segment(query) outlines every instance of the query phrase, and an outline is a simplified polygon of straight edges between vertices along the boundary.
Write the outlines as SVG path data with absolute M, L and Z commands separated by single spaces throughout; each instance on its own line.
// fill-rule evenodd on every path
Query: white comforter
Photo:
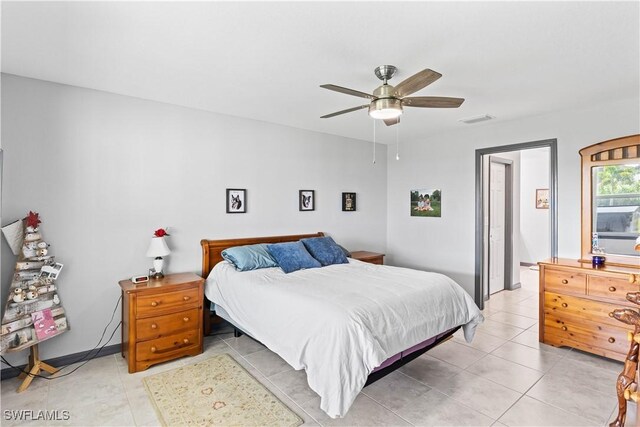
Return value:
M 205 294 L 210 300 L 224 308 L 236 324 L 280 356 L 295 369 L 306 369 L 309 386 L 321 397 L 321 408 L 332 418 L 344 416 L 363 387 L 370 372 L 388 358 L 429 338 L 457 326 L 464 325 L 465 340 L 472 341 L 476 325 L 483 321 L 482 315 L 470 296 L 453 280 L 444 275 L 396 267 L 375 265 L 353 260 L 348 263 L 284 274 L 278 267 L 242 272 L 236 271 L 232 265 L 225 261 L 216 265 L 207 279 Z

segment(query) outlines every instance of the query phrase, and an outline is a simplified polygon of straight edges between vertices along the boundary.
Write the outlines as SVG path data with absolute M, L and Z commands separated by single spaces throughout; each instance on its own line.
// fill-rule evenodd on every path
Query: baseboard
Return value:
M 527 267 L 533 266 L 538 264 L 536 264 L 536 263 L 520 262 L 520 266 Z
M 59 368 L 72 364 L 85 357 L 90 353 L 94 353 L 96 350 L 90 350 L 49 359 L 44 361 L 54 367 Z M 113 345 L 107 346 L 98 351 L 93 358 L 97 357 L 101 357 L 121 352 L 121 344 L 115 344 Z M 20 372 L 10 367 L 1 369 L 0 374 L 0 379 L 3 380 L 13 378 L 18 376 Z M 26 368 L 26 365 L 19 365 L 18 368 L 22 369 Z
M 514 290 L 518 289 L 522 287 L 521 282 L 517 282 L 517 283 L 511 285 L 510 287 L 504 289 L 507 290 Z

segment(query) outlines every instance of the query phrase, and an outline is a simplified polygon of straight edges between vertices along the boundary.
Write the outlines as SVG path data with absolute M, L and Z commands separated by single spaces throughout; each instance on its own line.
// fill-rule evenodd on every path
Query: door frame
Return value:
M 514 290 L 512 281 L 513 277 L 513 244 L 512 240 L 513 220 L 513 162 L 512 160 L 490 155 L 488 160 L 489 166 L 487 186 L 488 199 L 487 213 L 489 228 L 491 223 L 491 205 L 490 201 L 491 195 L 491 163 L 505 164 L 505 210 L 504 233 L 504 271 L 503 275 L 504 279 L 504 290 Z M 486 251 L 487 261 L 486 283 L 488 290 L 488 298 L 490 298 L 490 291 L 488 271 L 489 263 L 491 262 L 490 251 L 490 239 L 487 239 L 487 253 Z
M 557 157 L 557 139 L 550 139 L 514 144 L 477 149 L 475 157 L 475 180 L 476 184 L 475 193 L 475 229 L 476 233 L 475 242 L 475 275 L 474 300 L 480 309 L 484 309 L 484 290 L 483 269 L 484 263 L 483 244 L 484 240 L 483 217 L 483 207 L 482 160 L 484 155 L 538 148 L 549 147 L 549 198 L 550 232 L 550 253 L 552 258 L 557 258 L 558 252 L 558 214 L 557 199 L 558 187 L 557 178 L 558 174 Z

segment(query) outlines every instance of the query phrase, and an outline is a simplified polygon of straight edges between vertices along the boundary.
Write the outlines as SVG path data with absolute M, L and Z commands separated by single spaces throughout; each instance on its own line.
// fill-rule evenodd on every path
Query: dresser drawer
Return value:
M 587 285 L 587 294 L 591 296 L 607 299 L 620 304 L 620 303 L 636 307 L 638 307 L 626 300 L 626 294 L 630 292 L 636 292 L 640 291 L 640 286 L 629 282 L 628 278 L 608 277 L 603 276 L 589 275 Z
M 136 320 L 137 341 L 141 341 L 153 338 L 157 338 L 178 332 L 182 330 L 199 329 L 199 308 L 189 310 L 171 314 L 154 317 L 140 319 Z
M 564 318 L 569 318 L 578 323 L 583 320 L 587 320 L 599 323 L 603 323 L 615 327 L 623 327 L 624 324 L 613 318 L 609 317 L 609 313 L 620 307 L 614 304 L 609 304 L 584 298 L 580 298 L 552 293 L 545 292 L 544 309 L 545 315 L 555 315 Z
M 555 270 L 548 267 L 545 271 L 544 282 L 546 291 L 561 293 L 571 293 L 579 295 L 584 295 L 586 291 L 586 275 L 582 273 L 579 273 L 566 270 Z
M 595 347 L 603 349 L 607 351 L 624 354 L 628 351 L 629 345 L 627 338 L 627 329 L 612 326 L 608 324 L 601 324 L 585 320 L 575 319 L 569 316 L 563 316 L 561 313 L 545 314 L 545 321 L 544 330 L 545 338 L 554 336 L 568 340 L 581 343 L 589 347 Z
M 200 346 L 200 338 L 201 332 L 198 330 L 192 330 L 168 336 L 142 342 L 136 343 L 136 361 L 144 361 L 158 359 L 163 359 L 169 357 L 174 356 Z
M 194 307 L 201 303 L 199 296 L 199 288 L 190 288 L 178 291 L 152 295 L 139 296 L 136 303 L 137 313 L 140 316 L 160 314 L 175 309 Z

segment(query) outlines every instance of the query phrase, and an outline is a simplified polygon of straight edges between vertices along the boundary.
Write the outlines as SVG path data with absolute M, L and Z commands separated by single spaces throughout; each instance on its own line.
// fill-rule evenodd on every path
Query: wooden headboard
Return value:
M 314 234 L 291 235 L 242 238 L 218 240 L 201 240 L 202 254 L 202 277 L 206 279 L 212 268 L 219 262 L 223 260 L 221 253 L 224 249 L 235 246 L 248 245 L 262 243 L 276 243 L 297 241 L 304 238 L 321 237 L 325 233 L 319 232 Z

